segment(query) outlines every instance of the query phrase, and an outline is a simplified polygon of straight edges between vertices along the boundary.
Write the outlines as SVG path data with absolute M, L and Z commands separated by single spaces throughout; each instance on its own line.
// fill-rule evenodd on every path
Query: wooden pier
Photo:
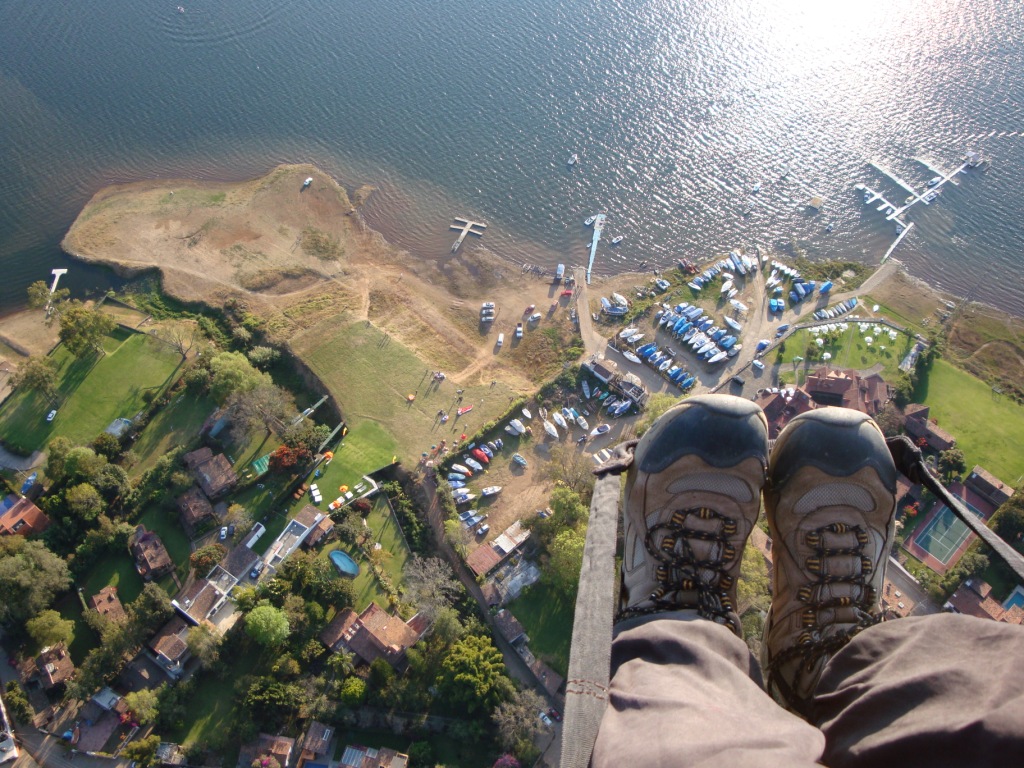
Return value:
M 469 233 L 478 236 L 482 236 L 487 226 L 486 223 L 471 221 L 467 219 L 459 217 L 455 217 L 449 228 L 452 230 L 457 230 L 461 232 L 451 248 L 451 253 L 455 253 L 461 245 Z
M 959 182 L 953 177 L 958 172 L 949 173 L 945 170 L 939 167 L 934 160 L 924 157 L 916 157 L 911 158 L 922 165 L 935 175 L 941 177 L 949 177 L 949 183 L 959 186 Z
M 594 232 L 590 251 L 590 255 L 588 265 L 586 272 L 586 283 L 589 284 L 591 280 L 591 274 L 598 244 L 599 243 L 606 218 L 605 214 L 600 213 L 595 216 L 593 226 Z
M 863 203 L 867 206 L 872 206 L 877 202 L 876 210 L 881 212 L 891 210 L 894 212 L 887 215 L 887 220 L 896 220 L 897 224 L 906 228 L 907 224 L 903 221 L 897 218 L 902 210 L 895 204 L 887 200 L 882 193 L 871 188 L 864 184 L 857 183 L 854 188 L 863 192 L 866 196 Z
M 882 258 L 880 264 L 884 264 L 888 259 L 896 247 L 909 232 L 914 225 L 913 223 L 909 223 L 898 236 L 890 246 Z
M 946 183 L 953 181 L 953 178 L 967 167 L 966 162 L 951 172 L 939 173 L 941 179 L 935 185 L 927 187 L 921 194 L 911 189 L 913 198 L 888 217 L 890 220 L 895 218 L 915 204 L 923 201 L 926 205 L 930 202 L 927 198 L 933 192 L 937 193 Z M 925 165 L 931 170 L 936 170 L 931 165 Z M 922 161 L 918 161 L 926 164 Z

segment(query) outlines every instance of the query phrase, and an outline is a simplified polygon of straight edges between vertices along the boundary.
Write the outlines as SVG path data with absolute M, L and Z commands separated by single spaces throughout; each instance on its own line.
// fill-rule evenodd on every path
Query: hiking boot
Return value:
M 773 447 L 764 498 L 773 546 L 773 599 L 765 626 L 762 647 L 762 664 L 768 691 L 781 705 L 805 715 L 825 663 L 858 632 L 882 619 L 878 602 L 894 532 L 896 470 L 882 434 L 871 417 L 847 408 L 820 408 L 796 417 L 783 431 Z
M 701 616 L 729 625 L 738 634 L 742 634 L 736 613 L 736 583 L 746 539 L 758 516 L 767 463 L 768 442 L 766 421 L 762 410 L 750 401 L 726 395 L 708 395 L 689 398 L 663 414 L 637 444 L 626 481 L 623 534 L 624 544 L 619 618 L 694 608 Z

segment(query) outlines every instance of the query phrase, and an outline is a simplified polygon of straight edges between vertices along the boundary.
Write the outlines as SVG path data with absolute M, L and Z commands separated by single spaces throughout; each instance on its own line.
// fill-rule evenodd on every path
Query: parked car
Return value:
M 52 422 L 57 414 L 57 410 L 53 409 L 47 414 L 46 419 L 47 422 Z
M 477 528 L 476 533 L 477 536 L 483 536 L 488 533 L 490 528 L 488 523 L 484 523 Z
M 231 523 L 233 524 L 229 524 L 227 533 L 229 537 L 233 537 L 235 533 L 235 524 Z
M 228 530 L 227 526 L 223 526 L 220 530 L 219 536 L 219 540 L 222 541 L 226 540 L 228 536 Z
M 552 721 L 545 712 L 539 712 L 539 718 L 544 725 L 548 726 L 552 726 Z
M 252 580 L 256 580 L 265 568 L 265 562 L 261 560 L 262 561 L 257 562 L 251 570 L 249 575 Z
M 548 709 L 547 713 L 550 718 L 557 722 L 562 722 L 562 716 L 558 710 L 552 707 Z

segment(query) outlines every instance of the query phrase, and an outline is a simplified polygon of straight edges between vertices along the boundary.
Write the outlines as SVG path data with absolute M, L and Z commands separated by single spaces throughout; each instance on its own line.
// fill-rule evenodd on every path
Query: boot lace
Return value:
M 695 608 L 701 617 L 727 624 L 738 634 L 742 634 L 730 593 L 735 581 L 728 572 L 738 555 L 733 540 L 738 530 L 736 521 L 713 510 L 703 507 L 676 511 L 668 521 L 651 527 L 647 532 L 644 543 L 646 550 L 658 563 L 655 573 L 659 585 L 648 597 L 649 605 L 626 608 L 619 612 L 617 620 L 671 610 Z M 694 517 L 707 521 L 716 521 L 716 525 L 694 528 L 687 524 Z M 700 556 L 695 549 L 695 542 L 704 543 L 700 548 L 706 555 Z

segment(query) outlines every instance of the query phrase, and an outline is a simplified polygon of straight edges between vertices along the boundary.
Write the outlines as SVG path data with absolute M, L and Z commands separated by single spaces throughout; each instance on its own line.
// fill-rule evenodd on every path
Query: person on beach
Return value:
M 619 470 L 626 468 L 620 603 L 612 641 L 611 682 L 590 765 L 598 767 L 632 765 L 660 768 L 696 766 L 963 766 L 1024 764 L 1024 628 L 1009 624 L 946 613 L 882 622 L 879 598 L 894 536 L 896 469 L 881 431 L 867 415 L 844 408 L 819 408 L 792 419 L 770 450 L 765 414 L 751 401 L 723 395 L 692 397 L 663 414 L 631 451 L 619 447 Z M 772 540 L 773 594 L 764 629 L 760 666 L 743 641 L 735 591 L 745 542 L 758 517 L 763 495 Z

